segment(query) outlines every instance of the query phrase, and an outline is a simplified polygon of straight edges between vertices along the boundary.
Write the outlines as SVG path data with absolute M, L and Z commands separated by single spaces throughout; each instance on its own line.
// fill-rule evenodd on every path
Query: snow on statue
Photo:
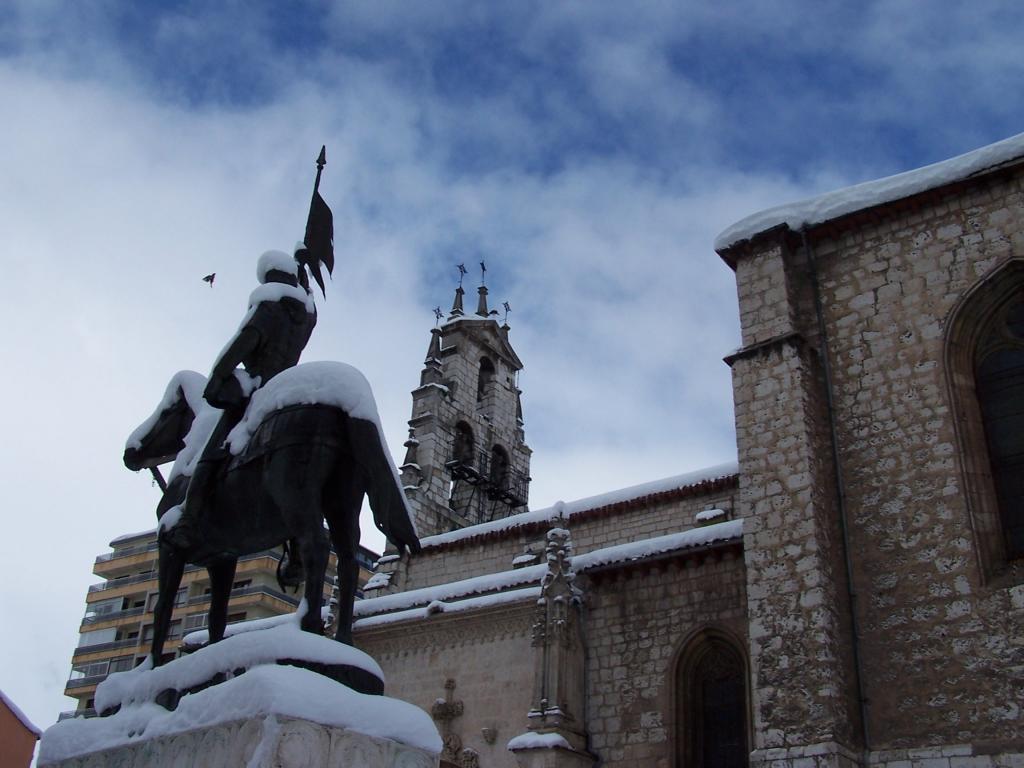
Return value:
M 207 566 L 211 572 L 210 641 L 222 638 L 236 557 L 279 545 L 286 537 L 297 537 L 306 575 L 305 599 L 311 607 L 302 628 L 319 633 L 323 624 L 318 620 L 328 545 L 322 524 L 325 519 L 338 558 L 339 596 L 335 639 L 351 643 L 351 614 L 358 572 L 355 558 L 359 541 L 358 517 L 364 494 L 368 494 L 376 525 L 400 552 L 418 551 L 419 545 L 398 475 L 386 445 L 370 385 L 357 369 L 338 362 L 313 362 L 286 369 L 254 393 L 245 415 L 227 436 L 223 450 L 229 457 L 215 469 L 208 506 L 196 528 L 197 536 L 187 549 L 178 548 L 168 533 L 176 529 L 167 518 L 174 519 L 201 452 L 221 414 L 195 394 L 205 380 L 193 371 L 175 374 L 155 413 L 130 437 L 124 463 L 135 470 L 175 458 L 167 489 L 160 504 L 160 595 L 155 613 L 152 659 L 158 664 L 175 594 L 186 561 Z M 322 552 L 310 550 L 310 539 Z

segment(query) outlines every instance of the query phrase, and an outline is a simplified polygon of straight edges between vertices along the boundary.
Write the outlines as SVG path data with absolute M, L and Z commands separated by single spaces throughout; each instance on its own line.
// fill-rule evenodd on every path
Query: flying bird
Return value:
M 208 283 L 212 289 L 215 279 L 216 273 L 210 273 L 202 278 L 203 281 Z

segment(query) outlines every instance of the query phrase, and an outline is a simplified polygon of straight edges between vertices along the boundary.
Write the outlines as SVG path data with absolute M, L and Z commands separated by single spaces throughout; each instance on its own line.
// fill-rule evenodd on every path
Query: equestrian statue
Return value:
M 275 250 L 262 254 L 257 265 L 258 287 L 252 292 L 243 322 L 215 363 L 208 379 L 193 371 L 175 374 L 155 412 L 128 438 L 123 463 L 133 471 L 175 461 L 158 508 L 159 589 L 150 656 L 152 666 L 159 666 L 175 600 L 186 563 L 207 567 L 212 585 L 208 627 L 211 644 L 224 637 L 228 602 L 238 558 L 284 544 L 289 564 L 279 576 L 294 584 L 305 582 L 301 629 L 322 635 L 322 592 L 331 544 L 338 558 L 338 599 L 335 639 L 351 645 L 352 608 L 358 579 L 359 514 L 364 496 L 368 496 L 375 523 L 400 554 L 419 551 L 419 543 L 399 479 L 387 449 L 369 385 L 359 372 L 343 363 L 297 363 L 317 321 L 309 279 L 311 275 L 325 296 L 322 268 L 333 271 L 333 215 L 318 190 L 326 152 L 321 149 L 305 237 L 292 256 Z

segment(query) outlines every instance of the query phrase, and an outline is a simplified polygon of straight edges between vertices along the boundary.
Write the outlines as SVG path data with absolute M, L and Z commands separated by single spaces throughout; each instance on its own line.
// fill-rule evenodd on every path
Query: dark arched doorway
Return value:
M 746 669 L 742 655 L 728 639 L 721 635 L 704 633 L 692 642 L 679 663 L 677 675 L 677 765 L 681 768 L 746 768 L 749 763 Z

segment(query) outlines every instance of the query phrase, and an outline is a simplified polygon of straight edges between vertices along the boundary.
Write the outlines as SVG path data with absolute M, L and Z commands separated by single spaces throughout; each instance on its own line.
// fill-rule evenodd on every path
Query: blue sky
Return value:
M 259 252 L 289 247 L 301 235 L 317 149 L 329 147 L 322 190 L 335 212 L 338 267 L 306 359 L 342 359 L 364 369 L 374 386 L 391 445 L 399 451 L 436 306 L 449 307 L 458 263 L 486 260 L 493 305 L 511 301 L 512 341 L 526 366 L 521 379 L 528 442 L 534 450 L 532 504 L 547 505 L 730 460 L 734 455 L 730 378 L 721 358 L 739 343 L 733 275 L 711 249 L 716 232 L 756 210 L 944 159 L 1024 130 L 1018 87 L 1024 71 L 1018 38 L 1024 7 L 1012 2 L 722 2 L 714 4 L 593 2 L 91 3 L 16 0 L 0 11 L 0 228 L 9 298 L 0 307 L 5 358 L 19 362 L 0 392 L 10 406 L 0 418 L 0 494 L 18 546 L 2 562 L 2 613 L 22 618 L 0 628 L 0 686 L 44 727 L 72 703 L 61 696 L 94 558 L 116 534 L 151 527 L 156 499 L 148 482 L 119 466 L 124 438 L 147 414 L 180 367 L 206 371 L 244 310 Z M 199 279 L 212 270 L 219 274 L 212 291 Z

